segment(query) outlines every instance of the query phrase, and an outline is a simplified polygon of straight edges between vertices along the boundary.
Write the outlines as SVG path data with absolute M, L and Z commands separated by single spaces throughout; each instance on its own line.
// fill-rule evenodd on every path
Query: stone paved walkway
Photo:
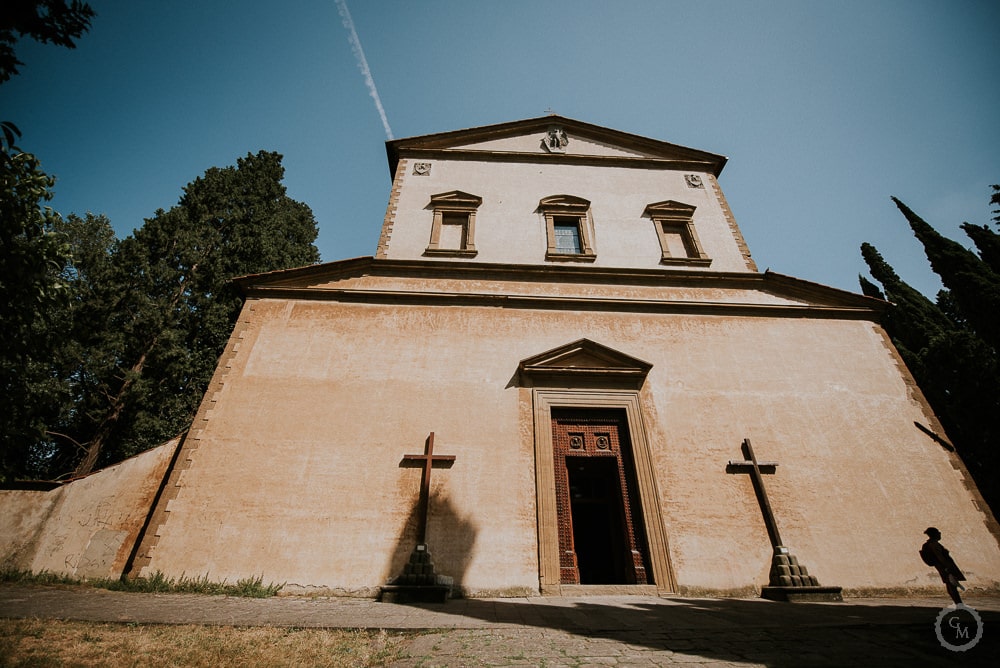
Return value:
M 284 597 L 252 599 L 176 594 L 134 594 L 95 589 L 0 585 L 0 617 L 30 617 L 119 622 L 250 626 L 259 625 L 423 631 L 407 640 L 404 658 L 396 666 L 669 666 L 680 665 L 739 666 L 978 666 L 995 666 L 1000 656 L 1000 597 L 970 597 L 966 603 L 976 610 L 984 626 L 981 641 L 965 652 L 950 652 L 940 645 L 933 625 L 946 601 L 942 599 L 849 599 L 842 603 L 782 603 L 752 599 L 704 599 L 608 596 L 603 597 L 452 600 L 445 604 L 397 605 L 363 599 Z M 965 645 L 967 641 L 946 637 L 954 645 Z

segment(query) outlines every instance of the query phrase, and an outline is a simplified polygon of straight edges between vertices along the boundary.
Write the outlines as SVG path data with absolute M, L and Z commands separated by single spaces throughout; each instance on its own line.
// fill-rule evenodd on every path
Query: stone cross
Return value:
M 766 599 L 786 601 L 842 601 L 842 587 L 821 586 L 816 576 L 811 575 L 783 543 L 764 486 L 762 473 L 774 473 L 777 462 L 758 462 L 754 453 L 749 439 L 743 439 L 742 448 L 746 460 L 740 461 L 730 460 L 727 467 L 729 473 L 749 472 L 760 505 L 773 550 L 768 586 L 762 587 L 761 596 Z
M 434 455 L 433 451 L 434 445 L 434 432 L 431 432 L 425 442 L 425 453 L 421 455 L 403 455 L 404 464 L 417 464 L 423 468 L 418 506 L 418 544 L 425 544 L 427 523 L 429 508 L 430 482 L 432 470 L 435 465 L 442 467 L 450 467 L 457 458 L 453 455 Z
M 762 511 L 763 517 L 772 545 L 775 549 L 783 545 L 775 518 L 768 499 L 764 485 L 762 473 L 774 473 L 777 462 L 758 462 L 754 453 L 749 439 L 744 439 L 742 446 L 743 454 L 747 459 L 743 461 L 730 460 L 727 467 L 727 473 L 740 473 L 745 472 L 749 473 Z

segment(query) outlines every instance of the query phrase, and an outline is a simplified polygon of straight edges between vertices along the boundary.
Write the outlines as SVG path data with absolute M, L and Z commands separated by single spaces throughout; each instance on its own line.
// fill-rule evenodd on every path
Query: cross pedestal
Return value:
M 761 596 L 766 599 L 788 601 L 842 601 L 842 588 L 838 587 L 821 586 L 815 576 L 810 574 L 805 566 L 799 563 L 797 559 L 783 543 L 773 511 L 766 492 L 762 474 L 774 474 L 778 464 L 774 462 L 758 462 L 749 439 L 743 439 L 742 450 L 746 460 L 729 460 L 727 467 L 727 473 L 749 473 L 762 513 L 773 551 L 768 586 L 762 587 Z
M 418 466 L 423 469 L 416 513 L 417 519 L 417 543 L 411 554 L 402 574 L 394 578 L 381 588 L 380 601 L 401 603 L 414 602 L 445 602 L 451 594 L 453 578 L 437 574 L 426 541 L 427 523 L 430 499 L 430 479 L 434 467 L 450 467 L 457 457 L 451 455 L 434 455 L 434 433 L 431 432 L 425 442 L 425 452 L 421 455 L 404 455 L 400 465 L 406 467 Z

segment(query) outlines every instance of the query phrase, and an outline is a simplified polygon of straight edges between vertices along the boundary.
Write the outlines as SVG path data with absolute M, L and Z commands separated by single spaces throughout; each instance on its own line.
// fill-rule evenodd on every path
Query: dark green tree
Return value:
M 22 37 L 29 37 L 43 43 L 49 43 L 69 48 L 75 48 L 75 40 L 88 30 L 96 12 L 86 3 L 74 0 L 68 3 L 63 0 L 6 0 L 0 15 L 0 84 L 8 80 L 19 72 L 19 66 L 24 64 L 15 55 L 15 43 Z
M 985 261 L 964 246 L 940 234 L 897 199 L 892 199 L 906 218 L 917 239 L 921 242 L 932 268 L 947 289 L 955 306 L 972 329 L 982 338 L 996 349 L 1000 343 L 1000 274 L 995 273 Z
M 69 250 L 62 235 L 53 229 L 60 217 L 43 203 L 51 198 L 54 179 L 43 171 L 36 157 L 17 148 L 11 141 L 17 132 L 8 125 L 0 145 L 0 324 L 0 427 L 0 481 L 6 481 L 29 465 L 31 450 L 26 446 L 43 433 L 47 408 L 59 390 L 58 384 L 47 371 L 46 361 L 58 336 L 47 315 L 66 298 L 65 284 L 59 276 L 69 257 Z
M 991 186 L 993 192 L 991 196 L 990 203 L 996 206 L 1000 206 L 1000 185 L 995 184 Z M 1000 209 L 995 209 L 991 212 L 994 214 L 993 219 L 994 223 L 1000 226 Z
M 1000 507 L 1000 477 L 996 476 L 1000 459 L 997 441 L 1000 436 L 1000 362 L 998 358 L 996 309 L 1000 304 L 1000 278 L 992 266 L 997 235 L 989 229 L 965 224 L 963 228 L 975 242 L 979 255 L 942 236 L 901 202 L 893 198 L 924 248 L 931 265 L 946 287 L 933 302 L 901 280 L 873 246 L 863 243 L 861 251 L 872 275 L 881 285 L 882 289 L 860 276 L 862 290 L 866 295 L 884 298 L 893 304 L 886 314 L 883 324 L 921 389 L 951 438 L 988 503 L 995 508 Z
M 863 293 L 869 296 L 885 299 L 895 305 L 886 312 L 884 325 L 894 339 L 894 342 L 908 364 L 916 360 L 915 356 L 933 340 L 951 331 L 955 324 L 928 298 L 902 280 L 894 270 L 884 259 L 874 246 L 864 243 L 861 247 L 862 255 L 872 275 L 882 285 L 882 290 L 863 277 L 859 277 Z
M 263 151 L 240 159 L 235 167 L 212 168 L 185 188 L 178 205 L 167 211 L 159 210 L 137 231 L 117 244 L 106 243 L 107 234 L 94 236 L 93 228 L 73 238 L 92 244 L 94 250 L 77 270 L 74 289 L 83 310 L 73 314 L 74 330 L 83 344 L 78 368 L 69 365 L 62 372 L 73 387 L 74 409 L 65 414 L 64 423 L 50 428 L 51 438 L 45 445 L 51 475 L 71 470 L 76 476 L 137 453 L 181 433 L 191 421 L 242 306 L 242 300 L 230 281 L 234 276 L 312 264 L 320 259 L 314 243 L 318 231 L 310 208 L 286 196 L 280 154 Z
M 51 198 L 54 179 L 41 170 L 37 157 L 16 147 L 20 132 L 13 122 L 0 121 L 0 407 L 0 484 L 35 468 L 39 449 L 32 446 L 44 433 L 64 388 L 51 371 L 50 362 L 54 348 L 62 338 L 50 315 L 66 296 L 65 284 L 60 275 L 70 256 L 63 238 L 54 228 L 60 216 L 41 204 Z M 14 46 L 21 36 L 74 49 L 76 39 L 88 29 L 95 12 L 85 3 L 74 0 L 68 4 L 61 0 L 8 0 L 0 11 L 0 84 L 9 80 L 23 63 L 16 58 Z
M 968 223 L 963 223 L 962 228 L 975 243 L 981 259 L 986 262 L 994 273 L 1000 274 L 1000 235 L 992 230 L 987 225 L 979 226 Z M 1000 185 L 991 186 L 993 192 L 990 202 L 994 205 L 1000 205 Z M 1000 209 L 992 210 L 994 223 L 1000 228 Z
M 29 477 L 52 477 L 71 470 L 77 459 L 85 454 L 85 446 L 74 439 L 80 438 L 79 425 L 104 408 L 102 398 L 109 392 L 104 380 L 112 375 L 118 358 L 117 354 L 124 332 L 115 327 L 121 323 L 115 311 L 122 298 L 115 260 L 120 244 L 107 217 L 88 214 L 82 218 L 72 214 L 58 221 L 54 227 L 67 241 L 72 255 L 61 274 L 69 297 L 49 314 L 55 330 L 63 334 L 50 355 L 50 374 L 62 382 L 60 395 L 50 410 L 44 439 L 35 443 L 34 467 L 25 472 Z

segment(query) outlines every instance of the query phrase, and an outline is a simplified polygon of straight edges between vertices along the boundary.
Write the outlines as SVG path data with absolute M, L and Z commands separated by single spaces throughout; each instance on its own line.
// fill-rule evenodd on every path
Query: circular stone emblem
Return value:
M 943 647 L 951 651 L 960 652 L 969 650 L 977 644 L 983 635 L 983 623 L 976 610 L 961 603 L 943 608 L 935 621 L 935 632 L 938 640 Z

